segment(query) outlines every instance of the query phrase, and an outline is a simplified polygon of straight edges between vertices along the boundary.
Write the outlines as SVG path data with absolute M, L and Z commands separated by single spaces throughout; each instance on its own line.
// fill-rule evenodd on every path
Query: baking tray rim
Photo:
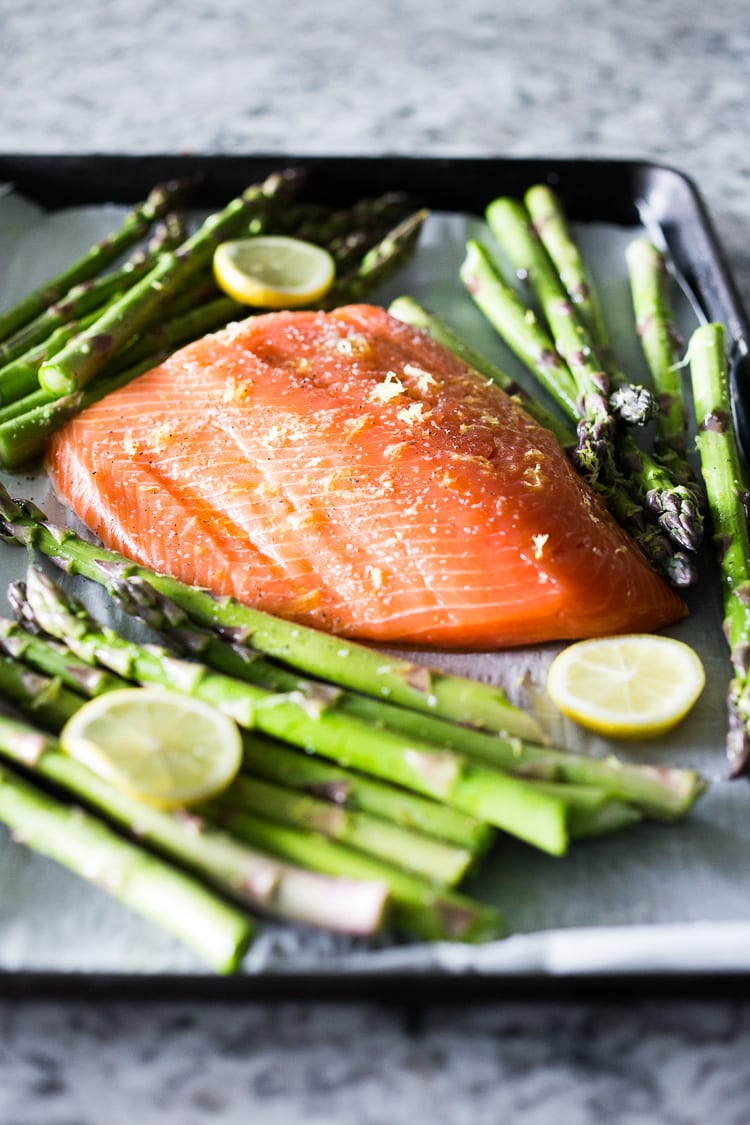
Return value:
M 298 166 L 312 172 L 312 182 L 322 171 L 380 171 L 383 176 L 400 175 L 412 183 L 443 172 L 496 174 L 499 185 L 512 173 L 514 179 L 528 184 L 544 180 L 557 187 L 565 200 L 582 175 L 590 193 L 603 182 L 617 182 L 624 193 L 593 212 L 576 213 L 579 202 L 573 201 L 571 216 L 586 221 L 614 221 L 608 207 L 616 203 L 619 220 L 623 222 L 623 202 L 634 225 L 638 220 L 635 186 L 645 194 L 656 185 L 665 186 L 668 200 L 677 200 L 682 211 L 677 218 L 668 210 L 658 215 L 671 250 L 670 233 L 691 223 L 703 240 L 694 249 L 703 256 L 698 281 L 690 278 L 709 318 L 725 322 L 731 338 L 746 345 L 750 335 L 746 315 L 723 247 L 701 193 L 692 177 L 672 164 L 628 157 L 526 157 L 355 153 L 343 155 L 209 152 L 83 153 L 0 151 L 0 182 L 8 179 L 33 198 L 27 182 L 53 174 L 71 177 L 83 168 L 94 174 L 87 180 L 88 190 L 64 197 L 60 206 L 106 201 L 90 191 L 97 169 L 116 171 L 120 190 L 106 192 L 112 202 L 136 202 L 140 192 L 126 189 L 136 168 L 143 173 L 143 192 L 161 175 L 220 170 L 232 178 L 242 167 L 259 176 L 282 166 Z M 335 971 L 323 967 L 320 971 L 271 970 L 225 976 L 208 973 L 116 972 L 15 969 L 0 970 L 0 1000 L 158 1001 L 257 1002 L 308 1000 L 337 1002 L 374 1000 L 385 1003 L 582 1000 L 625 1003 L 651 997 L 702 999 L 750 995 L 750 969 L 665 969 L 637 971 L 581 972 L 434 970 L 423 972 Z M 414 187 L 399 180 L 390 186 L 413 191 Z M 208 174 L 198 190 L 210 182 Z

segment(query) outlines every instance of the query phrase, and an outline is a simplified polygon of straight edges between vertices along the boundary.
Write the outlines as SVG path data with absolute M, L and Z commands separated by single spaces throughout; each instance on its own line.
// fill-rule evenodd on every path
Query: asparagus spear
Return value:
M 279 193 L 286 194 L 296 178 L 292 173 L 272 174 L 263 184 L 254 185 L 220 211 L 208 217 L 196 232 L 174 251 L 168 251 L 160 255 L 156 265 L 120 299 L 107 308 L 102 317 L 54 357 L 40 366 L 39 379 L 41 386 L 52 394 L 65 395 L 79 390 L 100 372 L 109 360 L 121 350 L 132 336 L 163 309 L 180 285 L 198 273 L 209 262 L 218 243 L 233 234 L 253 214 L 264 211 Z
M 253 925 L 244 913 L 222 900 L 192 878 L 121 837 L 96 818 L 53 798 L 48 792 L 34 787 L 5 766 L 0 769 L 0 819 L 11 831 L 15 840 L 63 865 L 183 942 L 220 974 L 236 971 L 253 936 Z M 33 750 L 34 730 L 0 715 L 0 749 L 16 742 L 25 754 Z
M 640 449 L 628 434 L 617 435 L 618 459 L 627 466 L 639 493 L 657 517 L 664 532 L 685 550 L 696 551 L 702 537 L 701 497 L 684 457 L 684 410 L 680 405 L 679 380 L 675 378 L 674 329 L 667 318 L 663 280 L 647 240 L 638 240 L 630 245 L 627 255 L 632 277 L 637 319 L 646 333 L 647 357 L 659 396 L 658 409 L 654 410 L 650 392 L 643 408 L 645 389 L 631 385 L 617 366 L 594 284 L 588 275 L 568 225 L 561 203 L 549 188 L 539 185 L 529 190 L 526 198 L 537 232 L 559 272 L 575 311 L 589 331 L 591 340 L 615 389 L 610 398 L 626 421 L 642 421 L 655 415 L 659 434 L 667 421 L 671 432 L 678 431 L 683 442 L 683 456 L 654 459 Z
M 597 349 L 606 353 L 611 352 L 608 335 L 600 302 L 588 270 L 570 230 L 567 216 L 558 195 L 548 185 L 536 184 L 526 191 L 524 201 L 534 227 L 557 271 L 564 287 L 575 307 L 577 314 L 584 322 Z
M 5 339 L 31 320 L 73 287 L 93 277 L 144 236 L 154 221 L 169 211 L 185 192 L 185 182 L 172 181 L 155 187 L 144 202 L 139 204 L 126 215 L 120 227 L 106 238 L 93 246 L 83 255 L 58 275 L 47 280 L 11 308 L 0 313 L 0 341 Z
M 3 404 L 0 414 L 4 420 L 9 409 L 13 409 L 17 401 L 26 395 L 38 389 L 38 369 L 42 361 L 60 351 L 65 344 L 97 318 L 97 311 L 57 327 L 48 337 L 0 369 L 0 400 Z
M 34 670 L 34 665 L 26 666 L 19 662 L 19 658 L 10 654 L 10 649 L 3 644 L 3 654 L 0 658 L 0 694 L 37 724 L 50 731 L 58 732 L 72 715 L 82 706 L 84 698 L 65 687 L 62 681 L 45 673 L 43 668 L 38 671 Z M 92 674 L 91 683 L 97 670 L 89 669 Z M 121 681 L 119 686 L 127 686 Z
M 556 782 L 536 781 L 536 787 L 542 792 L 554 796 L 564 796 L 570 808 L 569 824 L 571 837 L 575 839 L 603 835 L 630 827 L 644 819 L 641 811 L 626 802 L 615 800 L 605 790 L 592 786 L 585 786 L 566 784 L 562 785 Z
M 346 302 L 360 301 L 386 281 L 407 261 L 414 251 L 424 222 L 428 215 L 428 210 L 422 209 L 408 216 L 400 222 L 372 247 L 367 252 L 359 263 L 347 273 L 343 273 L 326 296 L 317 307 L 329 309 Z
M 461 894 L 436 888 L 425 880 L 320 836 L 251 813 L 227 811 L 222 813 L 221 821 L 234 834 L 254 847 L 262 848 L 290 862 L 304 864 L 323 875 L 344 872 L 352 879 L 366 880 L 385 879 L 390 892 L 394 925 L 403 932 L 427 940 L 447 940 L 478 943 L 502 936 L 503 924 L 497 910 Z
M 220 797 L 210 803 L 208 815 L 216 815 L 220 821 L 229 813 L 250 813 L 297 828 L 306 828 L 372 857 L 420 876 L 437 886 L 455 887 L 465 878 L 475 859 L 470 851 L 451 845 L 369 814 L 348 810 L 312 794 L 301 794 L 257 776 L 242 773 Z
M 525 203 L 534 228 L 556 271 L 564 290 L 567 294 L 576 318 L 580 322 L 610 381 L 612 388 L 609 398 L 611 408 L 626 424 L 643 425 L 657 414 L 657 407 L 650 389 L 630 382 L 619 367 L 608 334 L 597 292 L 583 260 L 569 225 L 561 200 L 548 186 L 539 184 L 529 189 L 525 196 Z
M 724 610 L 724 631 L 729 647 L 733 674 L 728 693 L 729 726 L 726 747 L 732 777 L 747 772 L 750 750 L 750 532 L 748 526 L 748 490 L 732 418 L 728 376 L 726 332 L 722 324 L 707 324 L 695 330 L 690 339 L 688 349 L 695 413 L 698 426 L 697 444 L 713 527 L 713 540 L 720 569 Z
M 405 739 L 395 731 L 375 727 L 321 705 L 313 694 L 302 698 L 299 693 L 278 693 L 211 671 L 207 666 L 174 658 L 167 651 L 135 644 L 96 623 L 81 604 L 72 601 L 44 575 L 32 568 L 27 575 L 26 596 L 39 628 L 64 641 L 80 659 L 100 664 L 141 683 L 155 683 L 202 698 L 235 719 L 242 728 L 257 730 L 426 795 L 505 830 L 554 855 L 564 854 L 568 845 L 568 810 L 564 801 L 535 790 L 532 785 L 474 763 L 456 753 L 417 739 Z
M 618 457 L 627 470 L 629 478 L 636 487 L 639 495 L 644 498 L 646 506 L 654 513 L 660 526 L 668 538 L 686 551 L 696 552 L 703 538 L 703 515 L 699 490 L 693 485 L 681 483 L 666 463 L 657 461 L 638 446 L 629 434 L 620 434 L 617 438 Z
M 645 236 L 632 241 L 626 249 L 626 260 L 629 272 L 636 328 L 657 396 L 659 410 L 656 419 L 656 448 L 658 459 L 664 463 L 681 483 L 690 487 L 703 500 L 698 483 L 687 459 L 686 439 L 687 415 L 680 369 L 681 340 L 676 327 L 669 297 L 669 274 L 664 256 Z
M 304 869 L 279 863 L 274 858 L 241 845 L 227 833 L 202 822 L 199 817 L 162 812 L 124 794 L 59 749 L 54 738 L 24 724 L 19 728 L 26 737 L 11 739 L 5 736 L 6 723 L 0 723 L 0 753 L 65 790 L 162 854 L 182 864 L 234 899 L 270 916 L 345 933 L 370 935 L 378 931 L 383 923 L 387 891 L 382 881 L 321 878 Z
M 559 200 L 549 188 L 541 184 L 527 192 L 526 201 L 536 213 L 535 228 L 558 272 L 570 299 L 574 314 L 588 331 L 591 346 L 597 353 L 614 389 L 610 397 L 610 404 L 625 422 L 641 424 L 655 416 L 660 420 L 662 401 L 657 407 L 650 390 L 630 383 L 617 365 L 593 282 L 588 277 Z M 619 460 L 632 466 L 631 474 L 640 494 L 655 513 L 664 532 L 685 550 L 696 551 L 702 537 L 702 519 L 700 498 L 696 489 L 687 483 L 681 464 L 675 475 L 672 464 L 655 460 L 640 449 L 628 434 L 617 436 Z M 578 300 L 580 294 L 586 297 L 585 303 Z M 646 280 L 641 276 L 641 285 L 646 286 Z
M 460 269 L 460 278 L 477 305 L 519 359 L 534 373 L 541 385 L 568 417 L 578 419 L 578 389 L 566 364 L 556 350 L 552 340 L 532 309 L 528 308 L 498 272 L 486 248 L 476 240 L 469 240 L 466 245 L 466 253 Z
M 199 624 L 220 628 L 227 639 L 250 643 L 254 649 L 318 678 L 413 709 L 452 720 L 541 742 L 544 735 L 538 723 L 528 714 L 510 704 L 500 688 L 456 676 L 305 627 L 290 623 L 227 598 L 216 598 L 208 592 L 137 566 L 116 552 L 88 543 L 70 529 L 57 528 L 46 522 L 44 515 L 34 504 L 14 502 L 0 484 L 0 533 L 7 541 L 33 547 L 67 571 L 87 577 L 107 587 L 117 578 L 137 575 L 174 602 Z
M 578 393 L 580 420 L 578 424 L 579 443 L 574 456 L 581 472 L 591 481 L 611 474 L 614 463 L 614 442 L 616 423 L 608 401 L 610 387 L 608 376 L 598 359 L 590 335 L 574 315 L 574 309 L 543 246 L 539 240 L 522 203 L 514 199 L 499 198 L 491 202 L 486 211 L 488 225 L 509 258 L 517 274 L 526 281 L 543 311 L 552 333 L 555 349 L 565 361 Z

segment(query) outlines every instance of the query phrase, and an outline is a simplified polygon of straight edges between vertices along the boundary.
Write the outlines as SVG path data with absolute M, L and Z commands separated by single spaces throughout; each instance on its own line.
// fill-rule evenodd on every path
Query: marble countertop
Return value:
M 0 0 L 0 152 L 217 152 L 630 157 L 672 164 L 694 178 L 707 204 L 742 294 L 750 304 L 750 149 L 747 143 L 747 107 L 750 90 L 750 28 L 745 0 L 706 5 L 702 0 L 634 0 L 617 7 L 594 0 L 485 1 L 386 0 L 359 6 L 339 0 L 223 0 L 220 5 L 203 0 L 81 0 L 54 8 L 42 0 Z M 259 1121 L 266 1125 L 385 1125 L 430 1120 L 438 1125 L 626 1123 L 630 1125 L 746 1122 L 750 1098 L 746 1053 L 750 1031 L 750 1004 L 717 997 L 706 1002 L 558 1003 L 425 1007 L 418 1013 L 388 1006 L 0 1003 L 0 1125 L 116 1125 L 133 1120 L 179 1125 Z

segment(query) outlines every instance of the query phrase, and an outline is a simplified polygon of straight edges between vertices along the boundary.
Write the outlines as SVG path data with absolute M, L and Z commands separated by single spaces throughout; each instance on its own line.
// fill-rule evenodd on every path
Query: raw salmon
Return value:
M 343 635 L 381 642 L 477 649 L 661 628 L 685 615 L 684 603 L 656 574 L 570 466 L 558 443 L 511 399 L 420 332 L 375 307 L 360 305 L 329 312 L 282 312 L 252 317 L 187 346 L 158 367 L 75 417 L 52 441 L 46 464 L 58 494 L 105 544 L 150 567 L 297 621 Z

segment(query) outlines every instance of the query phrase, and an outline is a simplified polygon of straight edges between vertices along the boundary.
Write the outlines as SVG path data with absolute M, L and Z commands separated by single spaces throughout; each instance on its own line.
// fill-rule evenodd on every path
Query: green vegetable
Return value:
M 713 541 L 721 576 L 724 612 L 724 631 L 729 647 L 733 673 L 728 695 L 729 728 L 727 738 L 727 751 L 732 777 L 746 772 L 750 755 L 750 531 L 748 527 L 748 490 L 732 416 L 728 372 L 726 330 L 722 324 L 708 324 L 696 329 L 690 338 L 688 350 L 695 412 L 698 428 L 697 443 L 713 528 Z

